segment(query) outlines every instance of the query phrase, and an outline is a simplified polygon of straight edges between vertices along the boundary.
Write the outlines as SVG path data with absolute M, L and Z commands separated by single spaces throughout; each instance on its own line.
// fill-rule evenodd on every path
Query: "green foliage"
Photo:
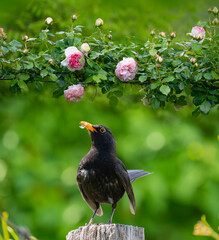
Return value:
M 125 84 L 132 84 L 144 86 L 145 98 L 147 101 L 147 105 L 151 105 L 154 110 L 160 107 L 164 108 L 167 103 L 171 103 L 178 107 L 190 104 L 190 98 L 193 97 L 193 103 L 196 107 L 192 114 L 197 117 L 200 113 L 207 114 L 214 107 L 219 104 L 218 80 L 219 76 L 218 67 L 218 36 L 216 33 L 216 25 L 212 25 L 211 20 L 204 25 L 209 36 L 203 40 L 177 41 L 170 36 L 164 37 L 160 35 L 153 35 L 152 39 L 143 44 L 130 42 L 116 43 L 107 38 L 107 34 L 100 28 L 90 36 L 84 36 L 82 26 L 73 27 L 67 32 L 64 31 L 53 33 L 48 29 L 42 30 L 36 38 L 29 38 L 22 43 L 16 40 L 8 41 L 2 37 L 1 42 L 1 50 L 2 56 L 0 60 L 2 66 L 2 70 L 0 76 L 0 80 L 11 80 L 10 91 L 14 93 L 19 93 L 29 88 L 41 89 L 44 82 L 57 84 L 53 96 L 58 98 L 69 85 L 80 83 L 85 86 L 91 85 L 95 85 L 101 89 L 102 93 L 113 93 L 108 95 L 111 104 L 118 104 L 118 97 L 113 92 L 119 88 L 122 93 Z M 60 65 L 61 61 L 65 58 L 64 51 L 68 46 L 76 46 L 79 50 L 83 42 L 87 42 L 92 48 L 91 52 L 85 54 L 86 64 L 83 70 L 72 72 Z M 115 69 L 117 64 L 124 57 L 133 57 L 138 63 L 139 70 L 134 80 L 124 83 L 115 78 Z M 156 60 L 158 55 L 162 56 L 162 60 Z

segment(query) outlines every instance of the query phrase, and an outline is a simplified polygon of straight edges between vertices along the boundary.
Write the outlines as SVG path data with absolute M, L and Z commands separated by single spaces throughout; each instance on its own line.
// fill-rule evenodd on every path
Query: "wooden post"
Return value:
M 87 225 L 71 231 L 67 234 L 66 240 L 145 240 L 144 235 L 144 228 L 131 226 L 130 225 L 112 224 L 94 224 L 92 225 Z

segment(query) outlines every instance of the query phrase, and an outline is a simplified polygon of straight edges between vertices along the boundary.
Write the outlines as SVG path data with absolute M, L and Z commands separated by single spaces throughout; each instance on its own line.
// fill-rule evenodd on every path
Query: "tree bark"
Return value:
M 67 236 L 65 240 L 145 240 L 144 235 L 144 228 L 131 226 L 130 225 L 112 224 L 92 224 L 94 225 L 89 225 L 81 227 L 75 230 L 70 231 Z

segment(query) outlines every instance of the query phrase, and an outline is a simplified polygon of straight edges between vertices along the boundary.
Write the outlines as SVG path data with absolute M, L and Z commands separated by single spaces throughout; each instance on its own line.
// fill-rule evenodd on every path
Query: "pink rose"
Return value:
M 123 60 L 118 63 L 116 67 L 115 74 L 121 81 L 125 82 L 131 80 L 133 80 L 137 71 L 138 71 L 138 66 L 136 61 L 132 58 L 123 58 Z
M 191 33 L 188 34 L 190 35 L 194 38 L 197 39 L 201 39 L 205 38 L 205 32 L 204 28 L 196 26 L 194 28 L 193 26 Z
M 84 66 L 85 65 L 85 61 L 83 53 L 80 51 L 75 47 L 67 47 L 69 48 L 65 49 L 65 53 L 66 59 L 61 62 L 61 65 L 68 68 L 69 70 L 73 72 L 77 70 L 81 70 Z
M 81 86 L 81 84 L 79 84 L 75 85 L 69 86 L 67 90 L 64 90 L 64 96 L 68 102 L 78 102 L 84 95 L 84 87 Z

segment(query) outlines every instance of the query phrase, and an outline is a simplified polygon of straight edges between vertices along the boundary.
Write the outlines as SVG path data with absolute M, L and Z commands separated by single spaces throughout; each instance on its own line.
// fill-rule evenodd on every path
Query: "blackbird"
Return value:
M 77 183 L 82 196 L 89 206 L 93 211 L 93 214 L 89 224 L 93 224 L 93 220 L 96 214 L 101 216 L 103 213 L 100 203 L 112 204 L 112 212 L 108 224 L 111 224 L 114 212 L 118 201 L 121 199 L 125 192 L 127 193 L 130 203 L 130 209 L 133 215 L 135 212 L 135 199 L 132 186 L 132 182 L 136 179 L 144 176 L 150 173 L 140 170 L 129 170 L 127 171 L 125 166 L 121 160 L 116 157 L 116 146 L 114 137 L 111 131 L 106 127 L 102 125 L 95 125 L 82 121 L 80 127 L 85 128 L 89 131 L 91 138 L 91 147 L 88 153 L 80 162 L 77 174 Z

